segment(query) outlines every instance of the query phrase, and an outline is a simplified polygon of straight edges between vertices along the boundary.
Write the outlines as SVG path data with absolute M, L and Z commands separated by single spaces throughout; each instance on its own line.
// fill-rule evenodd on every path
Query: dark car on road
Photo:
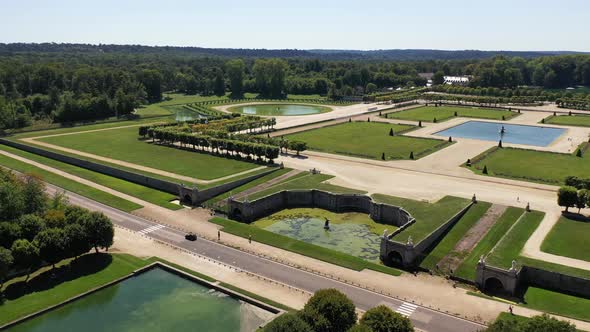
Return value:
M 188 233 L 185 235 L 185 239 L 190 241 L 194 241 L 198 239 L 197 238 L 196 234 L 191 232 L 192 233 Z

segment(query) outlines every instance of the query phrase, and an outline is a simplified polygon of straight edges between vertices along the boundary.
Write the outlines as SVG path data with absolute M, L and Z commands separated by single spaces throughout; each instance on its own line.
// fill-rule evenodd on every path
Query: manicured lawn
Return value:
M 133 256 L 122 254 L 102 254 L 88 254 L 83 256 L 76 261 L 64 261 L 54 272 L 57 277 L 51 278 L 51 268 L 44 268 L 36 272 L 26 284 L 24 281 L 25 277 L 21 277 L 10 280 L 4 285 L 5 301 L 0 306 L 0 326 L 18 318 L 59 303 L 67 299 L 127 275 L 141 267 L 147 265 L 146 261 Z
M 525 211 L 524 209 L 513 207 L 508 207 L 506 211 L 502 214 L 477 245 L 469 254 L 455 272 L 455 275 L 468 280 L 475 280 L 476 274 L 476 265 L 482 255 L 485 256 L 508 231 L 511 227 Z
M 526 242 L 537 228 L 544 217 L 545 213 L 537 211 L 532 211 L 523 215 L 518 221 L 500 241 L 487 258 L 486 263 L 490 265 L 502 268 L 510 268 L 512 260 L 518 260 L 521 252 Z
M 455 111 L 459 117 L 479 118 L 483 119 L 502 120 L 503 115 L 506 120 L 507 120 L 518 115 L 518 113 L 506 110 L 480 108 L 474 107 L 444 106 L 438 107 L 426 106 L 397 112 L 389 113 L 384 116 L 387 118 L 429 122 L 434 122 L 435 117 L 438 122 L 447 120 L 455 116 Z
M 34 174 L 41 177 L 44 181 L 69 191 L 94 200 L 101 203 L 127 212 L 141 208 L 142 206 L 124 199 L 77 182 L 47 171 L 37 167 L 0 154 L 0 165 L 4 166 L 19 172 Z M 0 145 L 0 149 L 12 152 L 7 147 Z
M 203 153 L 181 150 L 176 148 L 158 145 L 138 139 L 138 127 L 112 129 L 105 132 L 90 132 L 73 135 L 50 137 L 40 140 L 45 142 L 101 156 L 129 162 L 199 179 L 209 180 L 248 170 L 260 166 L 256 164 L 219 157 Z
M 564 256 L 587 261 L 590 261 L 590 250 L 584 247 L 590 237 L 590 219 L 580 220 L 576 220 L 563 216 L 562 216 L 544 240 L 540 250 L 557 255 Z
M 284 190 L 299 190 L 314 189 L 337 193 L 363 194 L 365 192 L 354 189 L 338 186 L 323 182 L 334 177 L 330 175 L 320 174 L 314 174 L 303 172 L 287 180 L 269 188 L 255 193 L 246 197 L 251 201 Z
M 415 245 L 469 204 L 470 200 L 458 197 L 446 196 L 434 203 L 424 202 L 403 198 L 378 194 L 372 196 L 376 201 L 401 207 L 412 215 L 417 221 L 392 239 L 405 243 L 410 235 Z
M 325 127 L 288 135 L 289 139 L 302 141 L 306 142 L 310 150 L 381 160 L 382 154 L 385 153 L 385 160 L 400 159 L 409 159 L 411 151 L 416 159 L 438 150 L 450 144 L 444 140 L 404 136 L 399 134 L 414 128 L 413 126 L 378 122 L 348 122 L 341 124 Z M 389 136 L 390 129 L 394 129 L 395 136 Z
M 16 155 L 26 158 L 63 171 L 68 173 L 88 180 L 120 192 L 166 208 L 174 210 L 180 209 L 183 207 L 169 202 L 177 197 L 177 196 L 140 185 L 96 172 L 90 170 L 54 160 L 6 146 L 0 145 L 0 149 L 5 150 Z M 95 199 L 94 195 L 89 198 Z M 132 203 L 137 206 L 142 206 Z
M 270 232 L 255 226 L 216 217 L 210 220 L 213 223 L 223 226 L 223 231 L 232 234 L 246 238 L 251 235 L 253 241 L 262 243 L 293 252 L 358 271 L 365 269 L 369 269 L 393 275 L 400 275 L 401 271 L 381 265 L 369 262 L 363 259 L 301 241 L 297 240 Z
M 556 116 L 550 116 L 544 119 L 544 123 L 560 125 L 569 126 L 573 126 L 590 127 L 590 115 L 558 115 Z
M 494 176 L 518 179 L 529 181 L 551 184 L 562 184 L 565 178 L 569 176 L 587 177 L 590 172 L 590 158 L 588 150 L 583 154 L 583 157 L 577 157 L 573 154 L 558 153 L 511 148 L 492 148 L 481 155 L 473 159 L 474 163 L 470 169 L 480 175 L 485 165 L 487 166 L 488 174 Z
M 457 252 L 453 250 L 456 245 L 465 235 L 483 216 L 491 206 L 491 203 L 485 202 L 479 202 L 472 206 L 467 212 L 453 227 L 427 256 L 421 263 L 420 266 L 427 269 L 434 269 L 437 264 L 446 256 L 449 255 L 463 257 L 469 253 L 463 252 Z
M 524 302 L 523 306 L 559 315 L 587 321 L 590 321 L 590 299 L 573 296 L 544 289 L 529 287 L 524 297 Z

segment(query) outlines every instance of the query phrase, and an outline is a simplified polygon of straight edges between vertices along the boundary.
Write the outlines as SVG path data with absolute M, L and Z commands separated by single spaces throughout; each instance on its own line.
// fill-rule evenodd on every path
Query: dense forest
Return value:
M 130 115 L 139 105 L 161 101 L 164 92 L 169 91 L 191 94 L 222 96 L 229 92 L 232 97 L 241 97 L 246 91 L 270 98 L 283 98 L 290 94 L 319 94 L 332 99 L 373 94 L 390 87 L 425 86 L 426 80 L 417 73 L 433 72 L 438 79 L 443 75 L 473 75 L 470 85 L 474 88 L 495 88 L 499 90 L 524 86 L 536 86 L 551 89 L 590 84 L 590 55 L 572 54 L 535 57 L 527 53 L 520 57 L 497 55 L 491 58 L 451 60 L 439 59 L 408 61 L 378 60 L 370 57 L 347 60 L 334 60 L 334 51 L 296 51 L 287 57 L 283 51 L 253 50 L 228 50 L 210 55 L 206 52 L 196 52 L 199 48 L 55 44 L 0 44 L 0 129 L 26 127 L 34 121 L 68 122 Z M 258 56 L 263 51 L 272 57 Z

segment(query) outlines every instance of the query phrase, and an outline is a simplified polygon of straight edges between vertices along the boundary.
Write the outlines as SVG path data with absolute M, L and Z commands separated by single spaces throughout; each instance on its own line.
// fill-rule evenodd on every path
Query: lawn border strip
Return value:
M 527 213 L 527 211 L 525 210 L 506 232 L 496 243 L 484 257 L 484 260 L 496 250 L 497 248 L 505 239 L 521 221 Z
M 487 120 L 498 121 L 508 121 L 521 115 L 522 114 L 508 109 L 504 107 L 496 107 L 496 109 L 493 107 L 485 107 L 469 105 L 456 105 L 450 104 L 450 106 L 454 107 L 470 109 L 476 108 L 480 108 L 485 110 L 494 111 L 506 111 L 514 113 L 507 117 L 503 120 L 499 119 L 491 119 L 479 117 L 462 115 L 458 115 L 456 116 L 452 115 L 445 118 L 437 119 L 436 123 L 449 121 L 450 119 L 455 118 L 481 119 Z M 390 119 L 410 121 L 418 122 L 419 120 L 406 119 L 394 118 L 384 117 Z M 386 115 L 391 114 L 403 112 L 411 109 L 407 109 L 397 112 L 392 112 L 386 113 Z M 433 106 L 422 104 L 422 108 L 423 107 L 435 107 Z M 431 121 L 424 120 L 423 122 L 432 123 L 436 122 Z M 440 107 L 450 107 L 446 105 Z M 421 107 L 411 108 L 414 109 Z

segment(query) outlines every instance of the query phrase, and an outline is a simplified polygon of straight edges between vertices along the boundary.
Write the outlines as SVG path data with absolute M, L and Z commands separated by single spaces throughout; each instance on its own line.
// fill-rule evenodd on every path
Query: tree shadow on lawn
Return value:
M 588 217 L 584 215 L 579 213 L 569 212 L 562 211 L 562 216 L 570 220 L 579 222 L 590 223 L 590 217 Z
M 307 156 L 294 154 L 289 153 L 285 153 L 281 152 L 280 155 L 280 156 L 292 158 L 304 160 L 309 158 Z
M 38 275 L 26 282 L 24 280 L 16 282 L 7 286 L 3 293 L 4 299 L 14 300 L 31 293 L 45 291 L 55 287 L 65 282 L 71 281 L 81 277 L 94 274 L 107 268 L 112 263 L 113 258 L 110 254 L 104 253 L 87 254 L 76 259 L 67 264 L 54 269 L 50 269 Z

